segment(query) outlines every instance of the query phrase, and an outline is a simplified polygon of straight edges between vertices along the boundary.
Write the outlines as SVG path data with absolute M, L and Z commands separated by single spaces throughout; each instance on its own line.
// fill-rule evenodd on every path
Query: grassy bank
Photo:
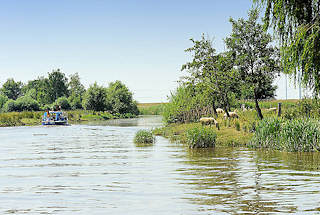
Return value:
M 258 148 L 266 148 L 284 151 L 302 151 L 306 152 L 315 151 L 320 151 L 320 125 L 319 120 L 320 112 L 319 110 L 320 102 L 311 100 L 299 100 L 281 101 L 278 100 L 274 101 L 262 102 L 263 110 L 264 120 L 258 119 L 256 111 L 252 110 L 242 111 L 238 109 L 237 112 L 239 118 L 231 119 L 224 119 L 222 113 L 216 118 L 219 124 L 220 130 L 213 126 L 205 126 L 214 131 L 217 136 L 215 141 L 215 145 L 226 146 L 244 146 Z M 170 123 L 163 127 L 154 130 L 154 134 L 167 137 L 174 141 L 178 141 L 182 143 L 187 143 L 187 132 L 191 129 L 203 126 L 198 122 L 190 122 L 188 123 Z M 277 111 L 268 108 L 275 107 L 280 101 L 282 104 L 282 113 L 281 117 L 277 117 Z
M 41 123 L 42 117 L 44 112 L 43 111 L 39 111 L 37 112 L 16 112 L 0 113 L 0 127 L 17 126 L 23 126 L 40 125 Z M 75 110 L 71 110 L 73 111 L 64 111 L 66 112 L 68 117 L 69 123 L 72 123 L 82 121 L 90 121 L 105 120 L 112 119 L 127 118 L 131 118 L 136 117 L 136 115 L 130 114 L 110 114 L 109 112 L 97 111 Z
M 163 112 L 164 105 L 167 103 L 141 103 L 137 105 L 140 113 L 140 115 L 161 115 Z

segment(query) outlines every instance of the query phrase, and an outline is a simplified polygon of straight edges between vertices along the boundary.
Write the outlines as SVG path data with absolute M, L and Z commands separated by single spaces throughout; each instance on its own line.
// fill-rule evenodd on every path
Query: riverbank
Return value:
M 24 126 L 28 126 L 41 125 L 42 116 L 44 112 L 42 111 L 33 112 L 29 111 L 23 112 L 16 112 L 0 113 L 0 127 Z M 69 123 L 72 123 L 86 121 L 109 120 L 109 119 L 132 118 L 137 117 L 136 115 L 128 113 L 126 114 L 112 114 L 108 112 L 98 111 L 75 110 L 70 111 L 65 111 L 68 117 Z

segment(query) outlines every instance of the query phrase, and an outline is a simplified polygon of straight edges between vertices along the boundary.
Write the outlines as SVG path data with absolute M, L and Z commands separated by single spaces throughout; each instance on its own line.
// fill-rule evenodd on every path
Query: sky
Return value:
M 119 80 L 126 84 L 138 102 L 166 102 L 169 94 L 178 86 L 177 82 L 181 76 L 185 75 L 181 70 L 181 66 L 192 58 L 189 54 L 183 51 L 192 46 L 191 38 L 200 39 L 202 32 L 214 39 L 214 46 L 218 52 L 225 51 L 223 40 L 231 31 L 230 17 L 237 19 L 241 17 L 247 17 L 247 12 L 252 6 L 252 0 L 228 0 L 224 1 L 216 0 L 116 0 L 57 0 L 53 1 L 33 0 L 24 1 L 18 0 L 0 0 L 1 5 L 0 10 L 0 85 L 4 84 L 7 78 L 13 78 L 17 81 L 27 82 L 40 76 L 45 76 L 54 69 L 59 68 L 68 76 L 77 72 L 86 88 L 95 82 L 106 87 L 111 82 Z M 278 85 L 277 98 L 282 99 L 286 98 L 285 78 L 283 76 L 274 82 Z M 298 98 L 298 92 L 288 80 L 288 88 L 287 98 Z

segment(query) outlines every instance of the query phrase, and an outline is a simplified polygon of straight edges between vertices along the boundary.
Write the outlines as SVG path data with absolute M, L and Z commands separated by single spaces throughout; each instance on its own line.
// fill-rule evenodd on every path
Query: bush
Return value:
M 70 110 L 71 108 L 71 106 L 67 98 L 65 97 L 61 97 L 59 98 L 55 101 L 54 106 L 61 106 L 61 109 L 66 110 Z
M 8 97 L 0 93 L 0 111 L 4 105 L 8 100 Z
M 186 133 L 186 138 L 190 148 L 206 148 L 213 147 L 215 146 L 216 138 L 217 137 L 216 133 L 213 129 L 206 127 L 198 126 L 187 130 Z
M 134 140 L 135 143 L 137 144 L 141 143 L 139 144 L 150 144 L 154 143 L 155 139 L 151 131 L 147 130 L 139 130 L 136 134 Z
M 24 111 L 39 111 L 40 109 L 39 103 L 35 100 L 30 97 L 26 96 L 21 96 L 23 97 L 20 97 L 15 101 L 11 99 L 6 102 L 3 107 L 3 111 L 6 112 L 11 112 L 15 111 L 19 112 Z
M 265 119 L 259 122 L 256 128 L 256 131 L 252 140 L 251 143 L 254 147 L 263 148 L 270 148 L 279 150 L 290 151 L 301 151 L 305 152 L 316 151 L 320 151 L 320 125 L 318 121 L 311 119 L 282 120 L 277 118 L 268 118 L 270 119 Z

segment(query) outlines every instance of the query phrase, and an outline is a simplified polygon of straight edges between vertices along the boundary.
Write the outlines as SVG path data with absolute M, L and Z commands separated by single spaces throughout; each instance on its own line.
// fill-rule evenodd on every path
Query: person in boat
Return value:
M 47 108 L 45 113 L 44 114 L 45 119 L 46 118 L 50 118 L 49 108 L 48 110 Z

